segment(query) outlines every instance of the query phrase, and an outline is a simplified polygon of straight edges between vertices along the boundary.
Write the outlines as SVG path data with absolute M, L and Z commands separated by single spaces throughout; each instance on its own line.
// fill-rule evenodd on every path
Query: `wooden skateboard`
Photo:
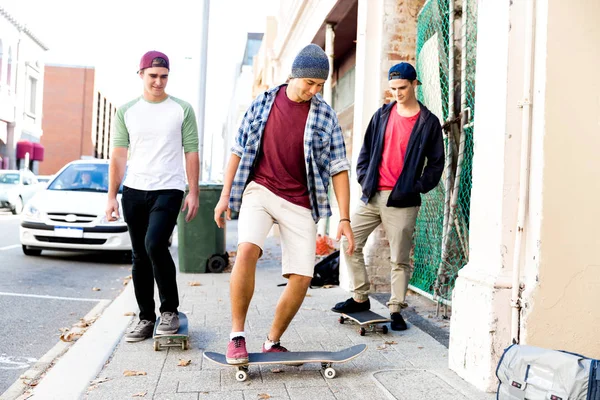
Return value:
M 380 332 L 387 335 L 388 329 L 386 325 L 379 326 L 379 324 L 391 322 L 391 319 L 382 316 L 369 310 L 354 313 L 340 313 L 341 315 L 338 320 L 340 324 L 344 324 L 345 321 L 350 320 L 360 325 L 359 332 L 361 336 L 365 336 L 367 330 L 370 332 Z
M 333 352 L 323 351 L 271 353 L 248 353 L 249 361 L 245 364 L 228 364 L 224 354 L 209 352 L 204 352 L 204 357 L 213 362 L 223 366 L 234 367 L 237 369 L 236 374 L 236 380 L 241 382 L 246 380 L 248 376 L 247 372 L 249 365 L 272 364 L 295 365 L 307 363 L 321 363 L 323 374 L 326 378 L 331 379 L 336 376 L 336 372 L 331 364 L 346 362 L 355 358 L 366 350 L 367 346 L 364 344 L 360 344 L 338 351 Z
M 183 312 L 179 312 L 180 327 L 176 333 L 170 334 L 157 334 L 156 330 L 160 323 L 160 316 L 156 321 L 153 333 L 153 337 L 154 341 L 153 346 L 155 351 L 158 351 L 165 347 L 181 347 L 182 350 L 187 350 L 189 347 L 188 320 L 187 316 Z

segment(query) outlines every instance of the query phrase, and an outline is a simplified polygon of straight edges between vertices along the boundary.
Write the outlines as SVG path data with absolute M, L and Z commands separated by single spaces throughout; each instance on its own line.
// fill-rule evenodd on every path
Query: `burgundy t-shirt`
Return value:
M 311 207 L 309 197 L 304 157 L 304 131 L 310 107 L 310 102 L 297 103 L 289 99 L 286 94 L 286 86 L 282 86 L 278 92 L 267 121 L 262 137 L 261 148 L 258 155 L 257 164 L 253 172 L 252 180 L 265 187 L 278 196 L 294 204 L 310 209 Z

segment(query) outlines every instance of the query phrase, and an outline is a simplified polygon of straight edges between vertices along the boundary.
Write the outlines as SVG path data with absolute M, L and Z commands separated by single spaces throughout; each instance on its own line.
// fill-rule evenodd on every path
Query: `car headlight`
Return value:
M 23 217 L 30 220 L 41 220 L 43 215 L 43 213 L 34 205 L 30 203 L 28 203 L 24 208 L 23 213 Z
M 124 223 L 124 220 L 122 216 L 121 216 L 115 221 L 108 221 L 105 215 L 104 215 L 100 218 L 99 223 L 101 224 L 105 224 Z

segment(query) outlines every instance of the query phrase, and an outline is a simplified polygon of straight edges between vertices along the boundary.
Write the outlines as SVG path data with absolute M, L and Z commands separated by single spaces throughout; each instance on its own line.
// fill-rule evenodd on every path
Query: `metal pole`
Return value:
M 207 63 L 208 36 L 209 30 L 209 18 L 210 0 L 202 0 L 203 4 L 202 19 L 202 29 L 200 53 L 200 68 L 199 91 L 198 111 L 197 120 L 198 129 L 200 165 L 199 172 L 199 181 L 203 181 L 204 147 L 205 109 L 206 87 Z

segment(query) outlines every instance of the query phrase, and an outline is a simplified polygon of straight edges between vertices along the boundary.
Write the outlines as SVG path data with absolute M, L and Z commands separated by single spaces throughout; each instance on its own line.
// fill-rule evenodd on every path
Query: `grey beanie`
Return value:
M 329 61 L 325 52 L 318 45 L 310 44 L 300 51 L 294 60 L 292 66 L 291 78 L 302 78 L 327 79 L 329 74 Z

